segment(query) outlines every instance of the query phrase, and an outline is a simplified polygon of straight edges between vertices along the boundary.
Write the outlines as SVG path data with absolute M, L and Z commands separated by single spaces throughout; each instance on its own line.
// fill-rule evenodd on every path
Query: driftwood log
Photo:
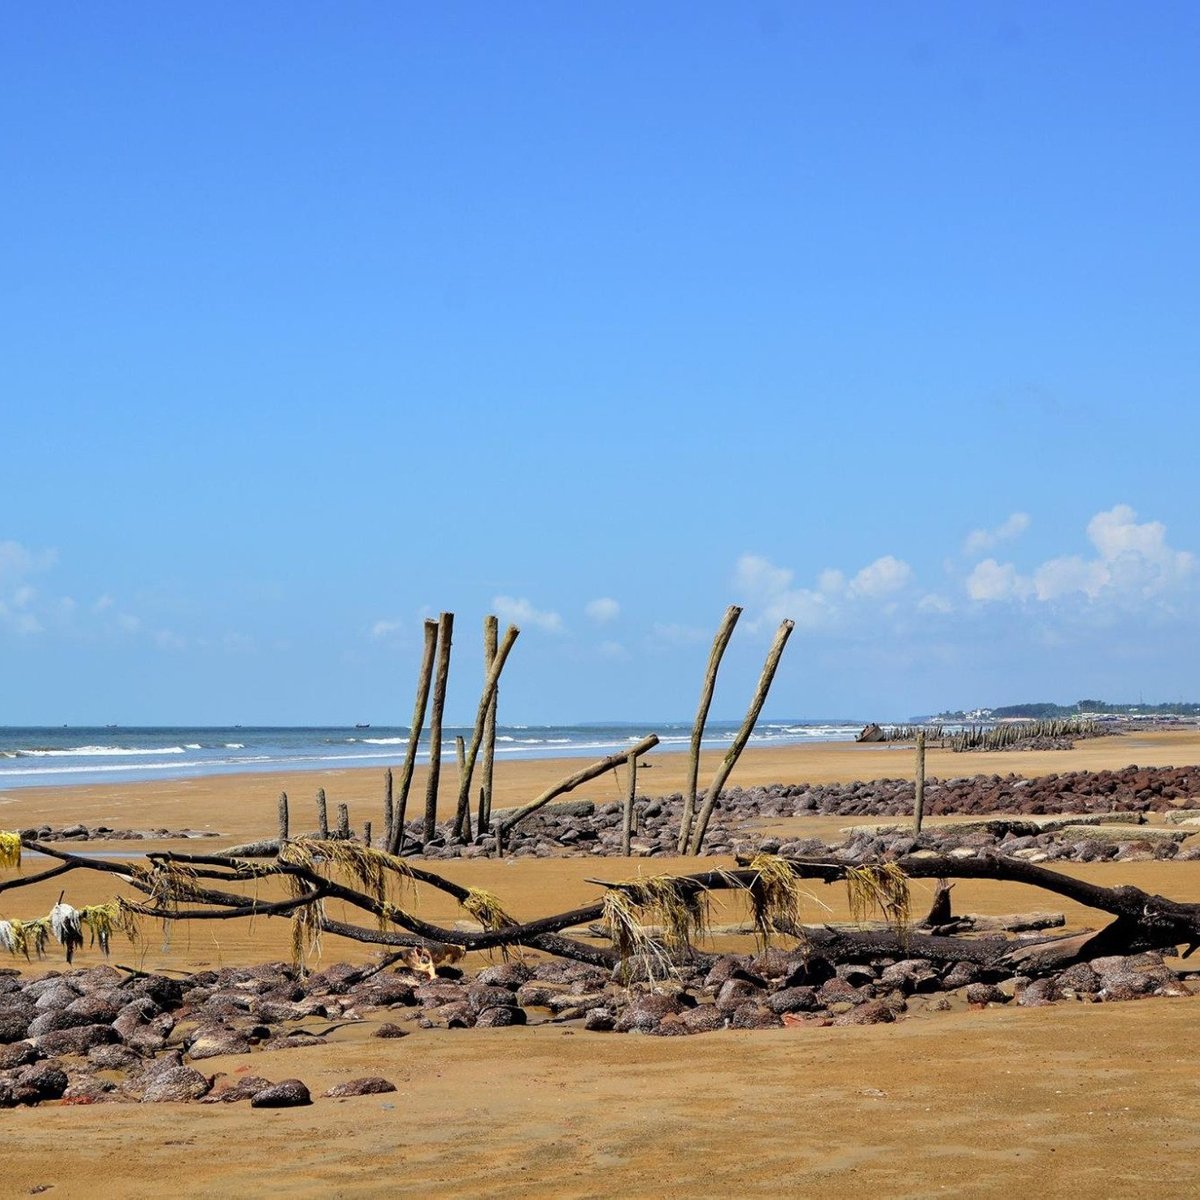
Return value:
M 588 944 L 569 932 L 605 919 L 606 899 L 525 922 L 509 917 L 495 898 L 460 885 L 418 865 L 377 851 L 348 851 L 341 842 L 299 838 L 268 863 L 222 854 L 149 853 L 146 867 L 82 856 L 28 839 L 23 847 L 58 861 L 56 867 L 0 882 L 2 893 L 81 870 L 109 873 L 143 899 L 121 901 L 128 914 L 170 921 L 286 916 L 307 922 L 309 928 L 361 942 L 390 946 L 461 946 L 464 950 L 487 951 L 522 946 L 596 965 L 615 966 L 621 958 L 616 949 Z M 822 857 L 771 859 L 771 868 L 796 878 L 838 884 L 865 870 L 899 872 L 909 879 L 985 879 L 1029 885 L 1076 902 L 1112 919 L 1100 928 L 1056 937 L 959 937 L 952 918 L 930 928 L 801 926 L 776 921 L 775 929 L 798 938 L 808 950 L 836 963 L 864 962 L 881 957 L 924 958 L 939 966 L 966 961 L 998 973 L 1036 975 L 1099 957 L 1185 948 L 1185 957 L 1200 944 L 1200 904 L 1178 901 L 1131 886 L 1103 887 L 1015 858 L 994 854 L 965 859 L 939 855 L 902 857 L 888 864 L 855 864 Z M 709 891 L 744 890 L 752 897 L 763 884 L 764 860 L 756 859 L 737 868 L 658 878 L 656 884 L 688 905 Z M 481 927 L 442 926 L 419 916 L 417 904 L 402 908 L 387 898 L 384 878 L 431 887 L 456 899 Z M 262 900 L 255 894 L 262 880 L 275 876 L 286 882 L 293 894 L 286 899 Z M 362 877 L 373 881 L 373 887 L 346 882 L 345 855 L 365 855 Z M 341 901 L 362 915 L 362 923 L 331 919 L 324 911 L 325 900 Z M 644 883 L 594 881 L 607 891 L 639 892 Z M 930 917 L 947 917 L 945 900 L 937 896 Z

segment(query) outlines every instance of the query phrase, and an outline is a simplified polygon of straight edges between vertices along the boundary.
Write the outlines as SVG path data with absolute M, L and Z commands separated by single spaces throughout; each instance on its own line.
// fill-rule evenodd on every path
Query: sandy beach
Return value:
M 901 1196 L 1006 1194 L 1023 1185 L 1050 1195 L 1085 1190 L 1112 1196 L 1187 1194 L 1200 1112 L 1190 1035 L 1198 1001 L 1186 999 L 913 1014 L 893 1026 L 732 1031 L 675 1039 L 590 1033 L 577 1026 L 467 1031 L 419 1030 L 397 1042 L 369 1038 L 380 1014 L 332 1032 L 330 1044 L 253 1057 L 253 1069 L 274 1079 L 300 1076 L 316 1096 L 341 1079 L 382 1074 L 399 1091 L 272 1113 L 237 1105 L 58 1107 L 9 1111 L 8 1194 L 46 1191 L 57 1196 L 285 1194 L 304 1197 L 390 1194 L 556 1196 L 811 1193 L 850 1187 Z M 349 803 L 355 826 L 381 816 L 382 772 L 371 770 L 68 789 L 16 789 L 0 797 L 0 827 L 12 829 L 42 821 L 217 830 L 222 840 L 185 844 L 206 849 L 272 833 L 278 791 L 288 790 L 298 827 L 318 785 L 332 804 Z M 1075 750 L 971 755 L 930 752 L 928 772 L 944 778 L 979 773 L 1035 775 L 1072 769 L 1200 763 L 1200 736 L 1193 731 L 1082 741 Z M 495 892 L 517 916 L 533 916 L 596 897 L 588 876 L 627 877 L 632 867 L 603 859 L 441 863 L 445 876 Z M 150 969 L 184 970 L 287 958 L 290 930 L 285 919 L 212 923 L 176 929 L 168 949 L 152 937 L 139 949 L 115 946 L 113 961 Z M 847 781 L 909 774 L 911 750 L 841 744 L 750 751 L 739 765 L 731 784 Z M 1200 898 L 1200 863 L 1070 864 L 1066 869 L 1105 884 L 1131 883 L 1181 899 Z M 498 765 L 497 805 L 517 805 L 579 765 L 548 760 Z M 965 880 L 955 894 L 962 910 L 1001 912 L 1039 902 L 1031 890 Z M 680 789 L 685 763 L 681 755 L 656 755 L 640 789 L 651 795 Z M 7 895 L 14 916 L 53 904 L 61 883 Z M 71 900 L 78 905 L 105 898 L 107 879 L 71 876 Z M 372 951 L 328 938 L 324 961 L 366 961 Z M 250 1055 L 206 1060 L 205 1073 L 245 1071 Z M 580 790 L 597 801 L 618 798 L 609 776 Z M 808 822 L 812 835 L 831 836 L 846 819 L 817 817 Z M 846 914 L 842 887 L 821 889 L 834 917 Z M 452 905 L 431 898 L 425 916 L 452 921 Z M 443 805 L 454 796 L 454 767 L 443 775 Z M 1068 924 L 1083 926 L 1089 914 L 1067 903 Z M 686 861 L 655 858 L 654 872 L 686 866 Z M 140 851 L 154 844 L 105 845 L 104 849 Z M 62 966 L 52 954 L 40 970 Z

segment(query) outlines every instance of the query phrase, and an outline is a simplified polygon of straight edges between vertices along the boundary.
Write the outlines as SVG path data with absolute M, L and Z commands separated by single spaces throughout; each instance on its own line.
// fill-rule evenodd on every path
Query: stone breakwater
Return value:
M 451 1030 L 557 1023 L 599 1032 L 678 1036 L 728 1029 L 770 1029 L 796 1025 L 835 1026 L 894 1022 L 914 1012 L 992 1005 L 1122 1001 L 1151 996 L 1190 996 L 1194 987 L 1155 954 L 1095 959 L 1038 980 L 965 962 L 937 966 L 922 958 L 880 958 L 869 963 L 834 965 L 816 953 L 770 947 L 754 955 L 697 955 L 666 981 L 630 983 L 623 973 L 562 961 L 496 963 L 470 977 L 444 966 L 434 980 L 402 970 L 362 978 L 363 970 L 340 964 L 306 976 L 284 962 L 203 972 L 179 980 L 153 974 L 131 977 L 105 965 L 24 981 L 13 970 L 0 975 L 0 1107 L 60 1100 L 66 1103 L 248 1102 L 256 1108 L 310 1104 L 312 1094 L 299 1078 L 272 1082 L 268 1075 L 273 1050 L 322 1045 L 346 1022 L 369 1022 L 375 1038 L 404 1038 L 411 1028 Z M 372 1077 L 339 1084 L 328 1096 L 373 1094 L 395 1089 L 386 1078 Z M 240 1056 L 244 1061 L 229 1073 L 205 1074 L 204 1061 L 217 1056 Z
M 1015 816 L 1085 815 L 1163 812 L 1200 805 L 1200 767 L 1146 768 L 1131 766 L 1118 771 L 1055 773 L 1033 779 L 994 775 L 926 780 L 925 813 L 930 816 L 1011 814 Z M 726 790 L 716 806 L 704 852 L 716 856 L 785 847 L 784 853 L 820 853 L 821 844 L 756 836 L 752 827 L 761 821 L 808 816 L 836 816 L 848 818 L 906 818 L 912 815 L 915 800 L 913 780 L 884 779 L 846 784 L 794 784 Z M 622 806 L 581 800 L 548 807 L 527 820 L 506 839 L 506 852 L 513 857 L 612 856 L 620 854 Z M 1046 834 L 1038 842 L 1004 846 L 1007 852 L 1032 848 L 1054 858 L 1171 857 L 1179 853 L 1184 832 L 1164 840 L 1131 832 L 1124 849 L 1111 850 L 1111 840 L 1076 836 L 1064 844 L 1095 843 L 1071 853 L 1058 853 L 1064 835 Z M 636 806 L 637 830 L 631 846 L 635 857 L 675 854 L 683 797 L 678 793 L 658 798 L 639 797 Z M 437 859 L 494 855 L 495 839 L 487 835 L 470 841 L 450 838 L 447 831 L 424 848 L 423 857 Z M 1005 844 L 1004 835 L 990 839 L 940 842 L 949 848 Z M 420 834 L 418 823 L 407 826 L 414 838 Z
M 76 824 L 60 827 L 45 824 L 19 829 L 21 839 L 48 842 L 129 841 L 154 840 L 180 840 L 214 838 L 222 836 L 217 832 L 206 830 L 154 828 L 138 830 Z

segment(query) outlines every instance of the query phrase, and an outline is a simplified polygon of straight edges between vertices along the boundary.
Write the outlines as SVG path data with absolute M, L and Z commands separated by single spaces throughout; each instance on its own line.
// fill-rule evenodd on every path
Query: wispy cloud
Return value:
M 493 598 L 492 605 L 497 615 L 500 619 L 517 625 L 522 628 L 534 627 L 550 633 L 561 633 L 565 627 L 558 612 L 538 610 L 528 599 L 500 595 Z
M 1031 524 L 1031 517 L 1025 512 L 1014 512 L 996 528 L 990 530 L 982 529 L 973 530 L 965 539 L 964 551 L 968 556 L 976 557 L 994 548 L 997 544 L 1015 539 L 1021 535 Z
M 606 624 L 616 619 L 620 613 L 620 604 L 614 599 L 606 597 L 601 597 L 589 601 L 585 606 L 584 611 L 589 620 L 597 624 Z
M 795 573 L 756 554 L 746 554 L 740 557 L 735 567 L 733 585 L 737 594 L 751 611 L 751 621 L 757 624 L 791 618 L 801 629 L 831 629 L 847 612 L 873 608 L 904 591 L 913 582 L 913 571 L 909 564 L 891 555 L 885 555 L 864 566 L 848 579 L 842 570 L 830 567 L 818 572 L 814 587 L 794 586 Z

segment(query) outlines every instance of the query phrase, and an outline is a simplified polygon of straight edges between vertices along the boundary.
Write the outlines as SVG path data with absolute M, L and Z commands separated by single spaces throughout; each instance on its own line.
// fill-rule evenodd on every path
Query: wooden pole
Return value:
M 736 624 L 743 610 L 732 604 L 727 610 L 712 645 L 693 728 L 690 748 L 689 769 L 684 792 L 684 802 L 678 846 L 678 853 L 685 854 L 692 829 L 696 802 L 701 743 L 714 691 L 719 666 Z
M 659 743 L 658 735 L 650 734 L 628 750 L 608 757 L 592 764 L 561 781 L 545 791 L 533 801 L 512 813 L 496 823 L 497 831 L 506 833 L 534 812 L 558 797 L 589 781 L 614 769 L 630 757 L 640 757 Z
M 628 786 L 625 798 L 622 829 L 622 854 L 627 857 L 631 855 L 631 842 L 634 806 L 636 795 L 637 763 L 636 754 L 630 753 L 627 759 L 629 772 Z
M 469 802 L 464 811 L 461 823 L 456 815 L 453 836 L 463 838 L 469 842 L 472 836 L 470 810 Z M 460 735 L 456 735 L 455 739 L 456 749 L 456 759 L 461 790 L 461 783 L 466 773 L 466 754 L 464 738 Z
M 372 838 L 372 824 L 369 820 L 364 822 L 363 833 L 363 838 L 364 844 L 367 848 L 371 848 Z
M 321 839 L 329 839 L 329 829 L 326 796 L 324 788 L 318 788 L 316 799 L 318 830 Z
M 348 805 L 344 803 L 339 803 L 337 807 L 338 813 L 337 837 L 341 839 L 349 839 L 351 835 L 349 813 Z
M 488 710 L 494 697 L 499 678 L 509 654 L 519 634 L 517 627 L 510 625 L 493 659 L 486 678 L 478 707 L 469 751 L 460 762 L 460 779 L 453 833 L 459 837 L 469 822 L 470 787 L 477 756 L 482 743 Z
M 418 678 L 416 696 L 407 750 L 400 778 L 397 801 L 394 809 L 393 820 L 386 833 L 386 849 L 391 855 L 399 854 L 403 847 L 405 816 L 421 731 L 423 727 L 433 672 L 438 632 L 438 622 L 427 619 L 424 623 L 424 651 Z
M 423 840 L 429 842 L 436 836 L 437 805 L 440 776 L 442 725 L 451 650 L 454 615 L 444 611 L 439 617 L 437 665 L 433 692 L 430 722 L 430 756 L 423 829 Z
M 924 730 L 917 732 L 916 741 L 916 766 L 914 819 L 915 832 L 918 836 L 921 832 L 924 806 L 926 736 Z
M 490 830 L 493 789 L 493 779 L 498 701 L 498 685 L 492 696 L 485 721 L 477 831 L 482 836 Z M 498 617 L 489 614 L 484 620 L 484 668 L 485 682 L 498 651 Z
M 281 848 L 289 839 L 289 813 L 287 792 L 280 792 L 278 803 L 278 837 Z
M 780 625 L 768 655 L 755 693 L 745 719 L 729 750 L 724 757 L 708 790 L 697 820 L 690 849 L 691 854 L 700 854 L 713 809 L 726 782 L 752 733 L 765 701 L 788 639 L 794 627 L 794 621 L 786 618 Z
M 393 772 L 389 766 L 385 772 L 384 793 L 383 834 L 385 845 L 393 822 L 394 813 L 393 790 Z

